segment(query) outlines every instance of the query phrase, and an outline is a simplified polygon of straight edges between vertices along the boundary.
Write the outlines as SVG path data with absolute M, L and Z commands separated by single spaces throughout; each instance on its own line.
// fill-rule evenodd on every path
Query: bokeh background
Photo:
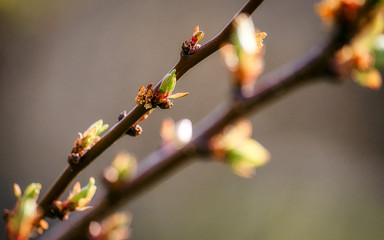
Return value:
M 133 239 L 288 239 L 322 239 L 384 239 L 384 196 L 383 179 L 384 128 L 383 89 L 377 92 L 362 88 L 351 82 L 331 84 L 324 81 L 300 89 L 271 104 L 251 117 L 254 127 L 254 135 L 272 154 L 272 161 L 258 170 L 254 178 L 247 181 L 236 176 L 225 166 L 217 163 L 200 161 L 180 171 L 127 205 L 126 209 L 133 213 Z M 197 23 L 206 34 L 203 43 L 219 32 L 245 2 L 237 0 L 196 0 L 162 1 L 42 0 L 30 1 L 0 0 L 0 209 L 12 208 L 15 201 L 11 185 L 16 182 L 23 188 L 31 182 L 42 182 L 44 193 L 66 166 L 66 158 L 79 131 L 83 131 L 92 123 L 100 118 L 112 125 L 121 111 L 131 109 L 135 104 L 133 100 L 140 86 L 159 81 L 177 61 L 181 43 L 188 39 Z M 177 91 L 190 91 L 190 96 L 177 101 L 172 110 L 156 111 L 142 126 L 145 132 L 138 138 L 123 137 L 77 178 L 84 184 L 90 176 L 96 176 L 99 183 L 102 170 L 120 150 L 127 150 L 140 159 L 160 144 L 159 129 L 162 118 L 171 117 L 176 120 L 188 118 L 197 123 L 217 105 L 228 100 L 229 78 L 219 54 L 215 53 L 187 73 L 177 85 Z M 295 59 L 325 38 L 328 32 L 312 10 L 316 0 L 293 0 L 289 1 L 267 0 L 256 12 L 253 17 L 256 27 L 267 32 L 266 47 L 266 73 Z M 0 238 L 4 237 L 4 220 L 0 220 Z

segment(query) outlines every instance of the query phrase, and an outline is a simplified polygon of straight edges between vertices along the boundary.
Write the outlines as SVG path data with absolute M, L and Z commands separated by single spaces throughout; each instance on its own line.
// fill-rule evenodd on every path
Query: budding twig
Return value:
M 76 166 L 68 166 L 44 196 L 39 205 L 44 212 L 44 216 L 50 216 L 50 212 L 49 210 L 53 202 L 58 199 L 73 180 L 80 172 L 92 162 L 102 153 L 107 149 L 117 140 L 127 132 L 131 126 L 135 124 L 140 118 L 146 114 L 148 110 L 142 105 L 137 105 L 120 121 L 116 124 L 89 150 L 83 155 Z M 228 23 L 224 29 L 207 43 L 200 47 L 199 50 L 190 55 L 181 56 L 179 61 L 170 71 L 176 68 L 176 78 L 179 79 L 190 69 L 198 63 L 219 49 L 220 45 L 229 38 L 232 27 L 232 21 Z M 241 13 L 252 14 L 257 7 L 264 1 L 262 0 L 249 0 L 234 17 Z M 160 81 L 153 90 L 157 90 L 161 83 Z
M 252 96 L 234 102 L 230 105 L 223 105 L 216 110 L 207 118 L 209 122 L 203 122 L 194 134 L 194 138 L 180 149 L 170 149 L 163 147 L 155 151 L 145 159 L 141 161 L 143 168 L 139 168 L 140 172 L 135 177 L 120 188 L 119 191 L 110 191 L 99 197 L 99 201 L 95 203 L 94 208 L 85 215 L 80 217 L 68 225 L 55 232 L 55 236 L 59 239 L 82 239 L 87 235 L 86 231 L 91 220 L 101 218 L 136 196 L 142 192 L 160 181 L 180 167 L 192 162 L 191 158 L 197 155 L 204 153 L 209 140 L 215 135 L 221 131 L 230 123 L 257 110 L 276 99 L 307 83 L 315 82 L 314 80 L 321 76 L 329 74 L 328 69 L 331 60 L 335 52 L 350 41 L 350 39 L 359 31 L 359 26 L 353 22 L 350 24 L 339 28 L 335 30 L 328 40 L 317 48 L 308 52 L 298 61 L 292 64 L 283 67 L 269 74 L 264 77 Z M 359 13 L 360 18 L 365 17 L 369 7 L 368 6 Z

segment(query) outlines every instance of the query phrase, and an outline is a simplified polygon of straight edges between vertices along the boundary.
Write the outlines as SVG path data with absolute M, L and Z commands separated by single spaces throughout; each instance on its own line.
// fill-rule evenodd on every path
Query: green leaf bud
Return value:
M 176 83 L 176 69 L 173 69 L 171 73 L 166 74 L 162 81 L 162 82 L 159 88 L 159 91 L 166 93 L 172 93 L 173 89 L 174 90 Z
M 70 199 L 70 203 L 79 204 L 80 201 L 82 201 L 82 199 L 88 200 L 90 201 L 94 195 L 97 188 L 95 184 L 95 179 L 92 177 L 91 177 L 87 186 L 84 187 Z
M 32 199 L 37 200 L 38 197 L 41 189 L 41 184 L 39 183 L 31 183 L 24 191 L 23 198 L 28 198 Z

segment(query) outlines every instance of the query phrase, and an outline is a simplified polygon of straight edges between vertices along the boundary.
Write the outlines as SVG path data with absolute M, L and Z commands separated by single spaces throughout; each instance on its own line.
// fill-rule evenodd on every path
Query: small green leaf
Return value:
M 92 126 L 94 127 L 90 128 L 83 133 L 82 144 L 81 144 L 83 149 L 85 149 L 90 146 L 93 142 L 96 136 L 97 130 L 97 126 Z
M 92 135 L 95 128 L 95 131 L 96 129 L 95 134 L 96 136 L 100 135 L 102 132 L 106 130 L 109 126 L 108 124 L 104 124 L 103 126 L 103 120 L 101 119 L 99 120 L 94 123 L 83 133 L 84 137 L 88 134 L 90 134 L 89 131 L 92 131 Z
M 181 98 L 186 96 L 189 95 L 189 92 L 185 92 L 183 93 L 179 93 L 173 94 L 167 98 L 176 99 Z
M 98 129 L 96 135 L 99 135 L 106 130 L 109 126 L 108 124 L 105 124 L 103 125 L 99 128 Z
M 193 35 L 196 39 L 196 43 L 203 39 L 203 38 L 205 34 L 204 32 L 200 31 L 197 32 Z
M 41 184 L 39 183 L 31 183 L 24 191 L 23 199 L 24 198 L 28 198 L 36 200 L 38 197 L 40 192 L 41 186 Z
M 85 130 L 88 131 L 90 129 L 94 127 L 96 127 L 98 129 L 99 127 L 100 129 L 103 124 L 103 119 L 102 121 L 101 119 L 97 121 L 92 124 L 88 129 L 88 130 Z
M 71 198 L 70 201 L 72 203 L 78 204 L 82 199 L 88 199 L 88 200 L 92 199 L 93 195 L 94 195 L 97 188 L 95 185 L 95 179 L 92 177 L 91 177 L 87 186 L 83 187 L 80 191 Z
M 35 218 L 37 214 L 37 207 L 36 200 L 31 198 L 27 198 L 22 200 L 19 208 L 17 214 L 17 224 L 19 227 L 20 228 L 24 220 L 28 225 L 31 224 L 31 219 Z
M 112 167 L 117 170 L 118 176 L 118 180 L 123 180 L 132 179 L 135 174 L 136 174 L 137 168 L 137 161 L 134 157 L 127 153 L 122 152 L 117 155 L 116 156 L 112 163 Z
M 231 149 L 228 149 L 227 153 L 228 163 L 236 174 L 243 177 L 247 178 L 251 177 L 254 171 L 254 168 L 259 167 L 263 165 L 268 162 L 270 154 L 260 143 L 253 139 L 249 139 L 244 142 Z
M 363 72 L 359 71 L 353 71 L 352 75 L 354 80 L 361 86 L 370 88 L 374 90 L 379 90 L 382 84 L 382 80 L 380 72 L 377 69 L 373 68 L 371 69 Z

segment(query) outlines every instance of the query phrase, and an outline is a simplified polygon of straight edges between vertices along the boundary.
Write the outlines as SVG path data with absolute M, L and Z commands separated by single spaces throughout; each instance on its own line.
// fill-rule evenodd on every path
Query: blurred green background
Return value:
M 133 239 L 263 239 L 306 240 L 357 239 L 384 239 L 384 192 L 383 183 L 384 127 L 383 89 L 377 92 L 362 88 L 351 82 L 336 84 L 320 82 L 296 91 L 270 105 L 251 117 L 254 128 L 254 135 L 272 154 L 271 162 L 257 171 L 253 179 L 245 180 L 233 175 L 226 166 L 212 162 L 198 162 L 180 171 L 133 201 L 125 208 L 133 213 Z M 135 106 L 134 99 L 140 86 L 159 81 L 178 59 L 181 43 L 189 38 L 197 23 L 206 34 L 203 43 L 218 33 L 245 2 L 237 0 L 153 1 L 49 0 L 0 0 L 0 194 L 0 209 L 12 208 L 15 201 L 11 185 L 16 182 L 24 189 L 30 182 L 41 182 L 44 193 L 67 165 L 66 158 L 79 131 L 83 131 L 92 123 L 101 118 L 110 125 L 115 123 L 119 113 Z M 161 120 L 169 116 L 176 120 L 189 117 L 195 124 L 217 105 L 228 99 L 229 78 L 219 54 L 215 53 L 187 73 L 177 85 L 176 91 L 190 91 L 190 96 L 177 101 L 172 110 L 156 111 L 142 126 L 145 132 L 138 138 L 122 138 L 77 178 L 84 184 L 90 176 L 95 176 L 99 184 L 102 170 L 120 150 L 126 150 L 141 159 L 160 144 L 159 129 Z M 289 1 L 267 0 L 256 12 L 253 17 L 256 26 L 269 34 L 264 42 L 266 47 L 266 73 L 298 57 L 325 38 L 327 31 L 312 10 L 316 0 L 293 0 Z M 4 237 L 4 221 L 0 220 L 0 236 Z M 57 221 L 51 221 L 52 229 Z

